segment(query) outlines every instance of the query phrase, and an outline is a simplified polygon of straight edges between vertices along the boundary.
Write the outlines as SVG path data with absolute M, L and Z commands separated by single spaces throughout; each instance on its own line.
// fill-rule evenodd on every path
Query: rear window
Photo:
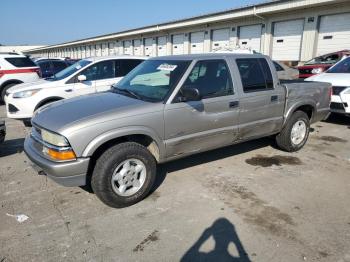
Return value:
M 30 59 L 26 57 L 12 57 L 10 58 L 5 58 L 5 60 L 11 64 L 16 67 L 36 67 L 37 65 Z
M 242 59 L 237 59 L 236 61 L 240 74 L 244 92 L 247 93 L 251 92 L 264 91 L 269 89 L 273 89 L 273 80 L 272 76 L 271 71 L 268 64 L 265 59 L 259 58 L 246 58 Z

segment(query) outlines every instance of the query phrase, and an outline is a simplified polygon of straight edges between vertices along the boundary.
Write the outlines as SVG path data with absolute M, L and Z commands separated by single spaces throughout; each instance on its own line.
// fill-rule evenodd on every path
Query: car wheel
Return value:
M 22 120 L 22 121 L 25 127 L 32 127 L 31 120 L 32 119 L 26 119 Z
M 156 177 L 156 161 L 152 154 L 142 145 L 132 142 L 126 142 L 114 146 L 106 151 L 97 159 L 91 179 L 91 186 L 93 191 L 102 202 L 111 207 L 120 208 L 132 205 L 140 201 L 146 197 L 152 188 Z
M 306 113 L 299 111 L 295 111 L 283 129 L 276 137 L 276 141 L 278 146 L 282 149 L 289 152 L 294 152 L 300 150 L 305 144 L 308 138 L 310 129 L 310 121 Z
M 11 83 L 13 84 L 9 84 L 5 86 L 4 86 L 1 92 L 1 101 L 2 103 L 6 102 L 4 100 L 6 93 L 7 90 L 13 86 L 17 85 L 19 83 Z

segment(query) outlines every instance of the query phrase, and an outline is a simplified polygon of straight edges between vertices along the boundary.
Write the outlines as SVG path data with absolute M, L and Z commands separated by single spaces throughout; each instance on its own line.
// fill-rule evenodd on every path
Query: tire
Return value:
M 97 160 L 91 178 L 91 186 L 93 191 L 102 202 L 111 207 L 116 208 L 126 207 L 134 204 L 140 201 L 146 197 L 152 188 L 154 184 L 156 176 L 156 161 L 152 154 L 142 145 L 132 142 L 125 142 L 114 146 L 105 151 Z M 128 189 L 123 193 L 121 193 L 123 183 L 132 183 L 134 182 L 133 176 L 139 176 L 140 187 L 134 194 L 132 190 L 137 190 L 137 185 L 134 189 L 134 183 L 130 189 Z M 123 179 L 112 182 L 112 178 L 122 177 Z M 145 169 L 139 172 L 137 171 L 143 163 Z M 128 173 L 124 172 L 131 166 L 135 169 L 130 168 Z M 129 181 L 125 182 L 124 178 L 129 179 Z M 127 163 L 129 160 L 129 166 Z
M 9 84 L 3 87 L 1 93 L 1 100 L 0 102 L 4 103 L 5 102 L 4 100 L 6 93 L 6 92 L 9 88 L 18 84 L 20 83 L 11 83 L 13 84 Z
M 310 129 L 310 121 L 306 113 L 299 111 L 295 111 L 290 118 L 285 126 L 282 130 L 276 137 L 276 141 L 279 148 L 288 152 L 294 152 L 300 150 L 305 144 L 308 138 Z M 292 133 L 293 127 L 299 127 L 301 131 L 300 130 L 300 134 L 304 133 L 304 136 L 300 136 L 299 139 L 296 139 L 297 136 L 292 137 Z M 304 128 L 304 124 L 305 126 L 305 131 Z
M 22 121 L 25 127 L 32 127 L 31 120 L 32 119 L 26 119 L 22 120 Z

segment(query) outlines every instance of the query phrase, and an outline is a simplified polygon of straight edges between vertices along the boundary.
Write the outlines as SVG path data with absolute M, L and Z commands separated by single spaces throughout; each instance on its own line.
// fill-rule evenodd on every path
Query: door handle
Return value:
M 229 102 L 229 107 L 231 108 L 235 108 L 239 107 L 239 101 L 231 101 L 233 102 Z
M 74 90 L 70 89 L 66 89 L 68 90 L 65 90 L 65 92 L 72 92 Z
M 278 96 L 277 95 L 273 95 L 272 97 L 271 95 L 271 102 L 276 102 L 278 100 Z

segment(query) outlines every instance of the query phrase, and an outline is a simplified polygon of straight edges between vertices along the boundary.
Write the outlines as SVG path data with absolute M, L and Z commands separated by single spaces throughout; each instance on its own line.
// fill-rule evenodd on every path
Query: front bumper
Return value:
M 35 145 L 37 142 L 29 136 L 25 139 L 24 146 L 24 150 L 29 159 L 34 163 L 34 169 L 41 173 L 46 175 L 57 183 L 66 186 L 82 186 L 86 185 L 86 181 L 90 158 L 78 158 L 77 160 L 68 162 L 54 162 L 47 159 L 40 154 L 37 149 Z
M 330 109 L 332 113 L 334 113 L 350 115 L 350 94 L 344 94 L 343 92 L 339 95 L 334 95 L 332 96 Z
M 28 119 L 32 118 L 35 108 L 34 104 L 35 104 L 31 97 L 27 98 L 23 98 L 17 99 L 12 97 L 12 94 L 8 94 L 10 95 L 5 96 L 6 109 L 7 113 L 7 117 L 13 119 Z

